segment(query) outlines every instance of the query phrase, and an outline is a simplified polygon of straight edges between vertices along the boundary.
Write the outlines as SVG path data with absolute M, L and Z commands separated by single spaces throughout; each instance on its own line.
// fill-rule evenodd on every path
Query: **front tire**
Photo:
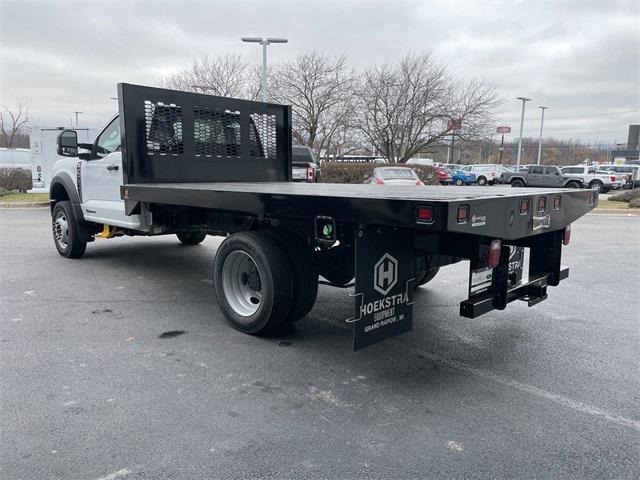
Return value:
M 604 188 L 604 186 L 602 182 L 595 180 L 596 181 L 592 181 L 589 185 L 589 188 L 595 190 L 599 192 L 603 192 Z
M 232 235 L 223 241 L 218 250 L 214 264 L 214 281 L 216 297 L 226 319 L 234 328 L 244 333 L 255 335 L 265 334 L 278 328 L 287 317 L 291 308 L 294 288 L 289 261 L 285 252 L 278 241 L 270 235 L 263 232 L 243 232 Z
M 463 181 L 461 179 L 457 179 L 455 182 L 455 183 L 457 186 L 461 186 L 463 185 Z
M 176 235 L 179 241 L 184 245 L 195 245 L 199 244 L 204 241 L 207 235 L 206 231 L 191 231 L 187 232 L 178 232 Z
M 80 237 L 80 227 L 73 213 L 70 201 L 60 201 L 55 204 L 52 214 L 52 228 L 54 243 L 60 255 L 66 258 L 78 258 L 82 256 L 86 250 L 87 242 Z
M 485 177 L 481 176 L 477 179 L 478 186 L 485 186 L 487 183 L 487 181 Z

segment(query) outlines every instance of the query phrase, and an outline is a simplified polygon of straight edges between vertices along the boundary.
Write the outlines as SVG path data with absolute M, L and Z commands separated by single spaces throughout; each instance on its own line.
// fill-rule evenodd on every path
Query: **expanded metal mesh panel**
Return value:
M 144 100 L 146 136 L 146 149 L 148 155 L 180 155 L 184 153 L 184 148 L 182 132 L 182 110 L 181 106 L 174 104 L 165 104 L 162 102 L 153 102 L 149 100 Z
M 227 110 L 214 109 L 195 105 L 193 113 L 194 113 L 193 135 L 194 141 L 194 151 L 196 156 L 214 157 L 212 156 L 238 157 L 242 156 L 240 112 Z
M 229 182 L 248 181 L 283 181 L 291 179 L 291 131 L 290 108 L 286 106 L 172 90 L 125 84 L 119 84 L 119 102 L 123 143 L 124 183 L 147 182 L 194 182 L 217 181 Z
M 255 157 L 274 158 L 277 156 L 277 143 L 276 116 L 267 114 L 251 113 L 250 117 L 255 128 L 252 128 L 250 132 L 250 140 L 252 144 L 256 144 L 262 148 L 251 149 L 251 156 Z M 259 138 L 256 140 L 256 132 Z

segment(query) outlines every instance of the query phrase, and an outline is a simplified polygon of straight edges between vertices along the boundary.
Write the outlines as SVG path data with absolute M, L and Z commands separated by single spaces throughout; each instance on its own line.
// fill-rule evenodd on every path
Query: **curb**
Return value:
M 49 206 L 49 202 L 0 202 L 0 208 L 40 208 Z
M 610 214 L 617 214 L 623 216 L 633 216 L 640 215 L 640 209 L 595 209 L 591 211 L 586 215 Z

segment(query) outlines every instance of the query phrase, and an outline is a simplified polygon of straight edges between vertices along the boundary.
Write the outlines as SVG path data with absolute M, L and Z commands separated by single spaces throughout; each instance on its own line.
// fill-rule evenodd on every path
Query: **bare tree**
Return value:
M 247 65 L 242 59 L 241 55 L 229 53 L 211 58 L 206 55 L 194 58 L 191 67 L 168 76 L 162 80 L 161 84 L 165 87 L 186 91 L 201 92 L 219 96 L 234 97 L 242 97 L 245 92 Z
M 2 111 L 0 111 L 0 126 L 2 138 L 2 146 L 9 148 L 15 147 L 16 139 L 23 136 L 22 131 L 29 120 L 28 110 L 26 104 L 20 104 L 17 111 L 12 111 L 5 105 L 2 106 Z
M 274 78 L 271 84 L 272 98 L 277 102 L 292 105 L 293 141 L 311 147 L 317 155 L 322 153 L 333 154 L 342 146 L 346 145 L 351 137 L 349 132 L 352 128 L 352 119 L 354 111 L 354 93 L 356 85 L 356 76 L 353 70 L 347 66 L 345 56 L 338 56 L 333 58 L 315 51 L 300 55 L 291 61 L 282 63 L 274 68 Z
M 430 144 L 439 141 L 450 132 L 448 121 L 452 119 L 461 121 L 466 137 L 478 135 L 486 123 L 492 108 L 497 104 L 495 90 L 484 83 L 474 80 L 468 83 L 455 82 L 447 73 L 445 68 L 435 62 L 430 53 L 408 54 L 395 65 L 384 64 L 365 71 L 359 94 L 359 127 L 367 140 L 391 162 L 403 163 Z

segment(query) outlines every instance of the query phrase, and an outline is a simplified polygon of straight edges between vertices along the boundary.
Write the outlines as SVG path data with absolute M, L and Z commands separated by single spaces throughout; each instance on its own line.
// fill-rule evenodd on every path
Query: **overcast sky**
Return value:
M 269 47 L 270 61 L 283 60 L 314 49 L 331 54 L 345 54 L 353 66 L 362 67 L 392 60 L 410 51 L 429 50 L 456 75 L 464 78 L 479 77 L 495 84 L 506 100 L 499 110 L 501 124 L 512 126 L 515 135 L 519 129 L 520 105 L 517 96 L 530 97 L 525 118 L 525 136 L 537 137 L 540 124 L 540 105 L 550 106 L 545 115 L 545 135 L 591 142 L 626 141 L 628 124 L 640 122 L 640 2 L 590 1 L 442 2 L 193 2 L 11 2 L 0 0 L 0 102 L 12 106 L 28 103 L 33 125 L 68 124 L 74 110 L 82 111 L 81 124 L 99 126 L 116 111 L 116 83 L 123 82 L 156 85 L 164 75 L 190 65 L 193 55 L 240 51 L 248 62 L 261 62 L 259 46 L 240 43 L 240 36 L 281 36 L 290 39 L 288 44 Z

